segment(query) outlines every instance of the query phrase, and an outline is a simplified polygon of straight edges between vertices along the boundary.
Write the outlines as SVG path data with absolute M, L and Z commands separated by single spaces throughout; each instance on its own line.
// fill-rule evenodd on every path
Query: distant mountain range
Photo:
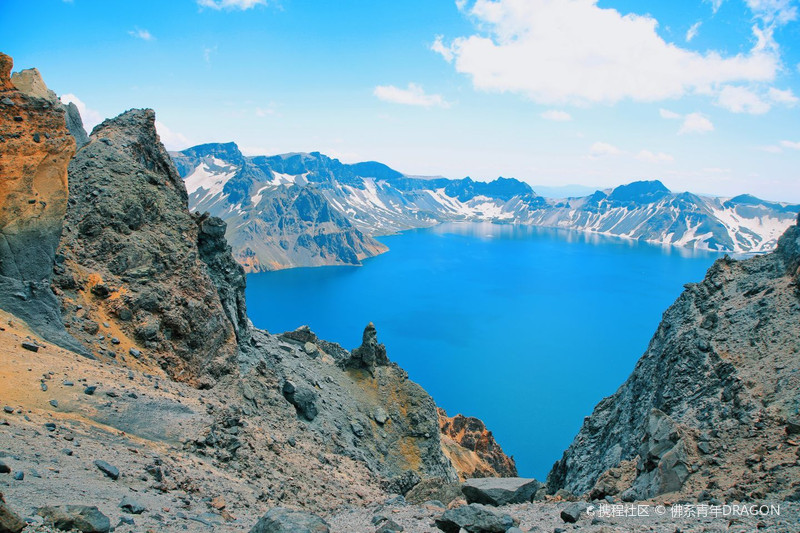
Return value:
M 782 232 L 795 221 L 800 205 L 764 201 L 749 195 L 723 198 L 671 192 L 660 181 L 639 181 L 584 196 L 559 199 L 540 196 L 527 184 L 512 178 L 498 178 L 490 182 L 405 175 L 379 162 L 346 164 L 317 152 L 245 157 L 234 143 L 199 145 L 171 155 L 187 187 L 190 209 L 222 218 L 228 223 L 227 236 L 237 260 L 250 272 L 304 266 L 356 264 L 388 249 L 372 237 L 453 221 L 489 221 L 578 230 L 662 244 L 729 252 L 764 252 L 773 250 Z

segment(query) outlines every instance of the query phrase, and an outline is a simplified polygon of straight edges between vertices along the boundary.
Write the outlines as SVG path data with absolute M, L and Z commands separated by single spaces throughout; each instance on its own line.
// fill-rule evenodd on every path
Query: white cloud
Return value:
M 664 41 L 657 33 L 658 22 L 653 17 L 633 14 L 623 15 L 616 10 L 597 7 L 597 0 L 476 0 L 468 12 L 482 32 L 466 37 L 460 37 L 447 44 L 438 38 L 432 48 L 453 64 L 457 71 L 470 76 L 477 90 L 520 93 L 539 103 L 612 103 L 626 99 L 645 102 L 664 100 L 695 92 L 710 93 L 723 84 L 734 82 L 767 82 L 774 79 L 780 63 L 771 33 L 754 26 L 753 31 L 759 31 L 759 41 L 750 52 L 724 57 L 716 52 L 698 53 Z
M 713 13 L 716 14 L 724 0 L 704 0 L 707 2 L 711 4 Z
M 454 55 L 450 47 L 446 46 L 443 41 L 443 36 L 438 35 L 433 42 L 430 47 L 431 50 L 441 55 L 448 63 L 452 61 L 454 57 Z M 800 70 L 800 63 L 797 68 Z
M 728 85 L 722 88 L 716 99 L 716 104 L 735 113 L 763 114 L 769 111 L 771 107 L 769 103 L 765 102 L 761 97 L 752 90 L 745 87 Z
M 80 114 L 85 129 L 89 132 L 97 125 L 104 120 L 104 118 L 101 113 L 93 109 L 87 107 L 85 103 L 79 99 L 76 95 L 69 93 L 61 96 L 60 100 L 65 104 L 73 103 L 77 108 Z
M 745 0 L 748 6 L 754 14 L 768 24 L 784 25 L 792 21 L 797 19 L 798 14 L 797 7 L 793 5 L 793 0 Z
M 648 150 L 641 150 L 635 157 L 640 160 L 650 163 L 654 163 L 656 164 L 674 162 L 674 157 L 668 154 L 661 152 L 654 153 Z
M 431 107 L 435 106 L 442 107 L 449 107 L 449 103 L 445 101 L 441 95 L 435 94 L 426 94 L 420 85 L 413 83 L 409 83 L 407 89 L 402 89 L 391 85 L 375 87 L 373 92 L 376 97 L 382 101 L 399 104 L 426 107 Z
M 706 133 L 714 130 L 714 127 L 711 121 L 703 115 L 699 113 L 690 113 L 685 116 L 683 123 L 679 131 L 679 134 L 697 133 Z
M 774 88 L 770 88 L 768 92 L 768 97 L 774 102 L 784 104 L 791 107 L 796 104 L 800 101 L 793 93 L 791 89 L 781 90 Z
M 206 7 L 218 10 L 225 9 L 236 9 L 245 10 L 253 8 L 258 5 L 267 5 L 267 0 L 197 0 L 198 5 L 202 7 Z
M 182 150 L 188 147 L 192 144 L 183 134 L 172 130 L 160 121 L 156 120 L 155 123 L 156 129 L 162 143 L 169 150 Z
M 596 142 L 592 144 L 589 150 L 590 157 L 594 158 L 608 156 L 617 156 L 623 154 L 621 150 L 615 146 L 608 143 L 602 142 Z
M 783 147 L 795 150 L 800 150 L 800 141 L 796 142 L 785 140 L 784 140 L 780 143 Z
M 137 28 L 137 29 L 129 31 L 129 35 L 142 40 L 147 41 L 151 41 L 156 39 L 149 31 L 145 29 L 141 29 Z
M 659 111 L 661 118 L 668 119 L 679 119 L 684 118 L 679 114 L 666 109 L 661 108 Z
M 564 111 L 556 110 L 549 110 L 544 112 L 539 115 L 543 118 L 547 120 L 560 122 L 571 121 L 573 117 L 568 113 Z
M 692 41 L 697 35 L 702 22 L 698 21 L 689 28 L 686 34 L 685 39 L 687 43 Z

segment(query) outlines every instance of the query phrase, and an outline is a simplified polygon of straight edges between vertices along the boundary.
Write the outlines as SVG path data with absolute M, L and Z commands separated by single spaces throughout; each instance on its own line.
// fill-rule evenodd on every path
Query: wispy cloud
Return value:
M 773 102 L 780 103 L 786 105 L 790 107 L 796 105 L 800 100 L 797 96 L 795 96 L 791 89 L 781 90 L 774 88 L 770 88 L 768 92 L 768 96 Z
M 204 47 L 203 50 L 203 56 L 204 60 L 206 63 L 210 63 L 213 55 L 216 54 L 218 48 L 216 45 L 212 47 Z
M 569 113 L 559 110 L 548 110 L 539 115 L 543 118 L 547 120 L 561 122 L 571 121 L 572 117 Z
M 684 117 L 682 115 L 666 109 L 661 108 L 659 111 L 661 118 L 668 119 L 680 119 Z
M 654 164 L 669 163 L 674 161 L 674 157 L 670 155 L 663 152 L 653 152 L 649 150 L 642 150 L 634 157 L 638 160 Z
M 439 94 L 427 94 L 420 85 L 410 82 L 405 90 L 392 85 L 380 86 L 375 87 L 373 94 L 380 100 L 387 102 L 406 105 L 426 107 L 449 107 L 450 104 Z
M 746 87 L 729 85 L 722 88 L 716 100 L 716 104 L 732 112 L 737 113 L 763 114 L 769 111 L 771 107 L 769 103 L 765 101 L 753 90 Z
M 678 133 L 681 134 L 706 133 L 710 132 L 714 130 L 713 124 L 707 117 L 700 113 L 690 113 L 685 116 L 683 123 Z
M 687 43 L 692 41 L 697 35 L 702 22 L 700 20 L 694 24 L 688 29 L 686 34 L 685 39 Z
M 794 150 L 800 150 L 800 141 L 795 142 L 793 141 L 784 140 L 780 143 L 782 147 L 788 148 Z
M 236 9 L 241 10 L 247 10 L 253 8 L 258 5 L 267 5 L 267 0 L 197 0 L 197 4 L 202 7 L 206 7 L 217 10 L 227 9 L 234 10 Z
M 128 34 L 136 38 L 146 41 L 151 41 L 156 39 L 148 30 L 144 29 L 137 28 L 134 30 L 129 30 Z
M 611 144 L 604 142 L 595 142 L 590 146 L 589 153 L 590 157 L 595 158 L 603 157 L 608 156 L 615 156 L 622 155 L 624 152 L 617 147 Z

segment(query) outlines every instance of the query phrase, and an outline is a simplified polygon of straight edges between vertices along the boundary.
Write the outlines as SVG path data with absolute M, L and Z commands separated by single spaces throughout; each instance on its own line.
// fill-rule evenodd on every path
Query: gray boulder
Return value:
M 109 518 L 99 511 L 97 507 L 92 506 L 72 505 L 64 505 L 62 506 L 52 506 L 39 508 L 36 513 L 43 518 L 45 525 L 64 531 L 78 530 L 84 533 L 108 533 L 110 530 L 110 522 Z
M 124 496 L 119 506 L 124 512 L 135 514 L 140 514 L 147 510 L 143 505 L 133 498 L 129 496 Z
M 452 482 L 441 477 L 424 479 L 419 483 L 406 494 L 407 501 L 413 504 L 421 504 L 427 501 L 433 500 L 437 500 L 446 505 L 458 498 L 462 497 L 461 487 L 461 483 Z
M 329 525 L 321 518 L 313 514 L 279 507 L 276 507 L 267 512 L 255 525 L 250 531 L 250 533 L 329 533 Z
M 284 384 L 282 390 L 284 396 L 296 409 L 298 414 L 309 421 L 313 421 L 319 412 L 317 407 L 318 397 L 317 393 L 308 387 L 295 385 L 292 381 L 287 380 Z
M 477 478 L 465 480 L 462 491 L 468 503 L 477 503 L 495 506 L 500 506 L 509 504 L 530 502 L 538 490 L 542 487 L 542 483 L 532 478 Z
M 588 504 L 581 502 L 577 502 L 571 504 L 566 507 L 560 512 L 560 516 L 564 522 L 571 523 L 577 522 L 581 514 L 588 508 Z
M 441 517 L 435 520 L 436 527 L 447 533 L 459 533 L 462 529 L 472 533 L 504 533 L 511 528 L 518 525 L 509 514 L 500 514 L 490 508 L 480 504 L 471 504 L 446 511 Z

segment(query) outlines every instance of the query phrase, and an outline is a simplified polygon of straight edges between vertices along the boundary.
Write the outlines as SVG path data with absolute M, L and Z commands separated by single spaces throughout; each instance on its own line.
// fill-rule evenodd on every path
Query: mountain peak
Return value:
M 658 180 L 652 180 L 650 181 L 635 181 L 631 183 L 614 188 L 608 198 L 610 201 L 643 203 L 651 203 L 657 201 L 670 193 L 670 190 L 666 187 Z

